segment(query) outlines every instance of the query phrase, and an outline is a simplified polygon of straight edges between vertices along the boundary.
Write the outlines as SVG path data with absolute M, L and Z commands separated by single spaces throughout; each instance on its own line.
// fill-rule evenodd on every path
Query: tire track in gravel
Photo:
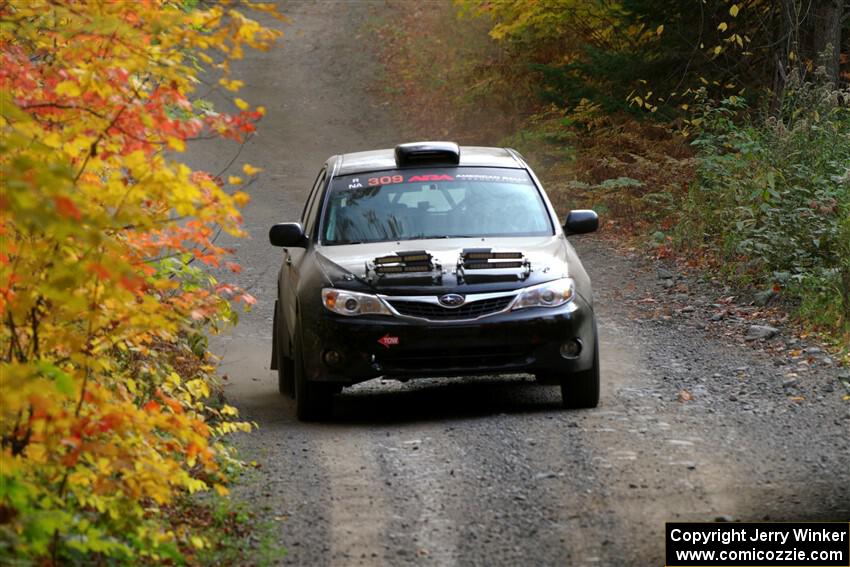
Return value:
M 316 448 L 323 458 L 321 465 L 327 472 L 330 492 L 330 506 L 329 515 L 330 563 L 334 565 L 389 565 L 382 551 L 387 519 L 386 510 L 390 507 L 381 478 L 375 444 L 371 438 L 363 435 L 350 435 L 346 429 L 334 428 L 331 436 L 323 437 Z
M 460 495 L 460 488 L 457 481 L 461 477 L 462 465 L 459 446 L 451 439 L 451 427 L 424 424 L 420 429 L 401 426 L 402 430 L 395 440 L 389 430 L 383 435 L 385 442 L 379 442 L 379 457 L 384 484 L 391 501 L 391 519 L 385 537 L 395 548 L 392 564 L 397 564 L 401 560 L 411 560 L 423 565 L 452 566 L 457 564 L 456 552 L 458 535 L 451 519 L 454 515 L 451 511 Z

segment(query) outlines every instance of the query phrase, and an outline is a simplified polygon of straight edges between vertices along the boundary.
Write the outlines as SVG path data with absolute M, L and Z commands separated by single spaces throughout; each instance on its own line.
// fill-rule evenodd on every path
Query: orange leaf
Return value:
M 78 437 L 66 437 L 61 440 L 61 443 L 73 449 L 77 449 L 82 445 L 82 440 Z
M 171 408 L 174 413 L 179 414 L 183 414 L 183 408 L 179 401 L 175 400 L 176 399 L 170 397 L 162 396 L 163 402 L 167 404 Z
M 121 276 L 120 281 L 121 286 L 130 291 L 135 293 L 141 290 L 145 287 L 145 283 L 143 279 L 139 277 L 135 276 L 125 276 Z
M 88 264 L 87 270 L 92 273 L 97 274 L 98 278 L 104 280 L 109 279 L 111 274 L 105 266 L 99 263 L 93 263 Z
M 235 296 L 234 300 L 237 302 L 242 301 L 248 306 L 252 306 L 256 305 L 257 301 L 255 297 L 247 293 L 242 293 Z

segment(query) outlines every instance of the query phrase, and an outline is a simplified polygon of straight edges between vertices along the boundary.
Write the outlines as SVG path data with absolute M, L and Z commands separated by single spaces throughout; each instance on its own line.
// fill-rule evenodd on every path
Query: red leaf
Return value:
M 64 196 L 58 195 L 53 197 L 56 208 L 59 214 L 64 217 L 80 221 L 82 217 L 80 212 L 72 200 Z
M 102 418 L 97 424 L 98 430 L 103 433 L 111 430 L 122 421 L 122 417 L 115 413 L 109 413 Z

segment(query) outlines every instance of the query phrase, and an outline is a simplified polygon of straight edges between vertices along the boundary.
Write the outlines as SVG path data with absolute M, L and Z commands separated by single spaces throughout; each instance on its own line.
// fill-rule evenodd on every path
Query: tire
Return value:
M 273 354 L 276 358 L 276 365 L 278 376 L 278 386 L 280 394 L 288 397 L 293 398 L 295 394 L 294 383 L 294 362 L 292 358 L 285 356 L 283 346 L 277 308 L 276 305 L 273 320 Z
M 593 408 L 598 407 L 600 395 L 600 378 L 599 343 L 595 318 L 593 323 L 594 337 L 594 351 L 592 368 L 574 373 L 560 379 L 563 407 L 570 409 Z
M 333 395 L 335 391 L 335 385 L 331 383 L 313 382 L 308 381 L 303 366 L 303 354 L 299 339 L 296 338 L 293 369 L 296 412 L 298 419 L 302 421 L 316 421 L 329 419 L 332 413 L 333 401 Z

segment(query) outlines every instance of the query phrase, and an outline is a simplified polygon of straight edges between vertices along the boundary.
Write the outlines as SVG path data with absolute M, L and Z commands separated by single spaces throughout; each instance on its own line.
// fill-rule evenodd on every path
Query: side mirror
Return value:
M 563 228 L 567 235 L 589 233 L 597 230 L 599 223 L 598 215 L 592 210 L 573 210 L 568 214 Z
M 281 223 L 273 225 L 269 231 L 269 241 L 273 246 L 282 247 L 295 247 L 302 248 L 307 246 L 307 239 L 301 224 L 297 223 Z

